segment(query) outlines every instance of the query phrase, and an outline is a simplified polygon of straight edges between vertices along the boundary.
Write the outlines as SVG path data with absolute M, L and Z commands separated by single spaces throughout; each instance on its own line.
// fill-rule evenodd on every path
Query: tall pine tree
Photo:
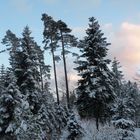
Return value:
M 71 33 L 71 29 L 69 28 L 68 27 L 66 23 L 60 20 L 58 22 L 57 20 L 57 25 L 59 33 L 59 40 L 61 44 L 62 50 L 62 55 L 64 68 L 65 80 L 66 93 L 67 103 L 68 108 L 70 108 L 70 98 L 69 87 L 68 78 L 67 69 L 66 54 L 70 53 L 71 52 L 66 49 L 68 46 L 75 46 L 77 43 L 76 39 L 73 35 L 69 34 Z M 75 54 L 77 53 L 73 53 L 71 54 Z
M 53 66 L 54 74 L 55 82 L 56 92 L 57 98 L 57 102 L 59 105 L 59 100 L 58 85 L 57 79 L 56 66 L 56 60 L 55 51 L 58 45 L 57 46 L 58 38 L 57 29 L 57 25 L 56 23 L 51 16 L 49 16 L 46 14 L 42 14 L 42 20 L 44 24 L 44 29 L 43 34 L 44 38 L 43 42 L 45 45 L 44 49 L 45 48 L 47 50 L 49 49 L 50 50 L 52 54 Z
M 98 23 L 94 17 L 90 17 L 92 18 L 89 18 L 89 27 L 86 32 L 87 36 L 81 42 L 81 49 L 82 55 L 79 57 L 82 58 L 78 61 L 78 65 L 80 65 L 75 69 L 79 72 L 79 76 L 81 76 L 81 78 L 78 82 L 77 95 L 78 95 L 77 102 L 78 111 L 82 117 L 95 117 L 96 119 L 96 124 L 97 130 L 99 127 L 99 120 L 101 120 L 105 117 L 105 113 L 108 109 L 108 105 L 114 98 L 114 94 L 112 84 L 112 74 L 109 69 L 107 65 L 110 61 L 106 59 L 107 51 L 107 46 L 111 44 L 107 43 L 106 39 L 107 38 L 103 37 L 103 33 L 101 32 L 100 27 Z

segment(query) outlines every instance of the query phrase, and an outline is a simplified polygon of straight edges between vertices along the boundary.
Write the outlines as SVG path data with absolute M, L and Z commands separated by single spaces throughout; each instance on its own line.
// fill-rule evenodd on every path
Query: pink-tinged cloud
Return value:
M 123 22 L 120 27 L 119 31 L 114 31 L 114 32 L 111 38 L 111 42 L 112 44 L 109 51 L 109 55 L 111 58 L 116 57 L 120 62 L 123 67 L 124 74 L 127 79 L 133 79 L 133 77 L 135 77 L 137 70 L 138 72 L 138 68 L 140 65 L 140 25 L 137 25 L 126 22 Z

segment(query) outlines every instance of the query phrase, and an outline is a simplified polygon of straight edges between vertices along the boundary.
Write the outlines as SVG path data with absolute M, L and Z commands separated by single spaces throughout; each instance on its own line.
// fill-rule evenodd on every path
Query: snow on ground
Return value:
M 140 128 L 136 128 L 135 131 L 135 135 L 137 139 L 138 140 L 140 140 Z
M 81 126 L 84 128 L 85 132 L 85 137 L 84 137 L 80 140 L 118 140 L 118 136 L 117 132 L 113 126 L 111 125 L 106 125 L 104 126 L 100 124 L 100 128 L 98 132 L 96 129 L 95 122 L 95 120 L 81 120 Z M 140 128 L 136 128 L 135 135 L 137 139 L 138 140 L 140 140 Z

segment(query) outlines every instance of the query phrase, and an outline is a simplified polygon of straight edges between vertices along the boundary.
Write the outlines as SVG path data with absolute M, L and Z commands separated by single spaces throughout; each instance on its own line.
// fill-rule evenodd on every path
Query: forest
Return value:
M 0 54 L 8 52 L 9 56 L 9 66 L 5 66 L 5 64 L 1 64 L 0 69 L 0 140 L 139 140 L 135 132 L 140 128 L 140 91 L 138 82 L 131 81 L 124 78 L 123 67 L 116 57 L 112 60 L 108 59 L 108 51 L 111 44 L 107 42 L 107 39 L 102 31 L 97 19 L 93 17 L 89 18 L 88 28 L 85 30 L 86 34 L 83 39 L 79 39 L 72 34 L 72 31 L 65 22 L 61 20 L 57 20 L 45 13 L 43 13 L 41 19 L 42 25 L 44 29 L 42 32 L 42 46 L 38 45 L 31 33 L 33 32 L 26 25 L 20 37 L 8 29 L 0 42 L 4 49 L 0 51 Z M 77 74 L 77 82 L 74 86 L 75 88 L 71 89 L 69 85 L 70 81 L 68 77 L 68 66 L 71 60 L 72 61 L 74 68 L 73 68 Z M 62 74 L 58 73 L 60 63 L 63 63 L 63 90 L 59 85 L 58 79 L 61 78 Z M 52 66 L 46 63 L 46 59 L 52 62 Z M 51 80 L 55 83 L 53 87 L 51 84 Z M 50 58 L 46 57 L 46 53 L 49 54 Z

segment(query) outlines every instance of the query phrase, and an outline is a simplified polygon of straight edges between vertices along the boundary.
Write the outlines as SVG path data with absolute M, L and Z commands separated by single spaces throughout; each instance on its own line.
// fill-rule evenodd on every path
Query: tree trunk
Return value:
M 69 96 L 69 92 L 68 81 L 67 73 L 66 62 L 65 55 L 64 42 L 62 32 L 60 31 L 61 36 L 62 48 L 63 61 L 64 65 L 65 81 L 66 87 L 66 91 L 67 103 L 67 107 L 70 108 Z
M 51 49 L 53 61 L 54 74 L 55 82 L 56 92 L 57 98 L 57 102 L 59 106 L 59 97 L 58 88 L 57 79 L 56 68 L 55 59 L 53 45 L 51 48 Z M 52 45 L 52 40 L 51 39 L 51 43 Z
M 96 129 L 99 130 L 99 119 L 96 115 Z

